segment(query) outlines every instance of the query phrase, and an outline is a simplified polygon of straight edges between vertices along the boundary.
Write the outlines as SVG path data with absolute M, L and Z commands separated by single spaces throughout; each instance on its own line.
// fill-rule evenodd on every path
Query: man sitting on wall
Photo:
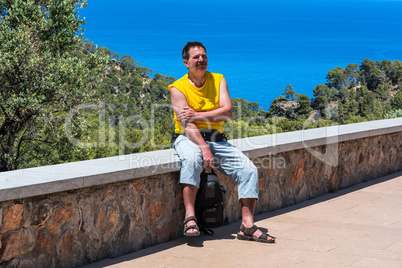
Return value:
M 275 243 L 275 238 L 257 228 L 254 224 L 254 210 L 258 194 L 258 171 L 254 164 L 237 148 L 226 141 L 223 132 L 222 122 L 232 117 L 232 105 L 226 80 L 221 74 L 207 72 L 208 62 L 205 46 L 199 42 L 188 42 L 182 50 L 183 64 L 189 69 L 188 73 L 168 87 L 171 93 L 172 104 L 175 114 L 175 140 L 173 146 L 181 161 L 180 182 L 182 186 L 185 211 L 184 236 L 196 236 L 200 234 L 195 215 L 195 201 L 200 181 L 200 175 L 204 166 L 211 168 L 215 167 L 228 176 L 238 184 L 238 197 L 241 204 L 242 222 L 237 238 L 243 240 L 247 240 L 271 243 Z

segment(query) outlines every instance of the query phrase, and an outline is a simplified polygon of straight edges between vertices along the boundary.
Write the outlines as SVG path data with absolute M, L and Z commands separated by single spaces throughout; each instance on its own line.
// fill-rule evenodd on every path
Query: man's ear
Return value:
M 188 60 L 184 59 L 183 58 L 183 63 L 187 68 L 188 69 L 189 69 L 188 64 Z

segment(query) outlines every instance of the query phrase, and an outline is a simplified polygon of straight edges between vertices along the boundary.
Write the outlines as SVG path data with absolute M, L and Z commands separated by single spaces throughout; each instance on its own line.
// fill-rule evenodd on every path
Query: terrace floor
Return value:
M 101 267 L 257 267 L 396 267 L 402 268 L 402 172 L 367 182 L 330 194 L 289 207 L 255 216 L 257 226 L 269 229 L 269 233 L 277 237 L 277 242 L 273 244 L 267 244 L 237 240 L 236 236 L 240 222 L 235 223 L 215 229 L 215 236 L 202 235 L 194 238 L 182 237 L 176 240 L 154 246 L 114 259 L 108 259 L 86 266 L 90 268 Z

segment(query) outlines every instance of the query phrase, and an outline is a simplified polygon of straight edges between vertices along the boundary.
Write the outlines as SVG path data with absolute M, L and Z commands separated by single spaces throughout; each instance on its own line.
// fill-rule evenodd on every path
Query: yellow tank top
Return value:
M 203 86 L 199 88 L 192 85 L 189 80 L 187 74 L 172 84 L 168 86 L 169 91 L 173 87 L 177 88 L 186 97 L 189 107 L 193 108 L 195 112 L 210 111 L 219 108 L 219 91 L 220 85 L 223 75 L 215 73 L 206 72 L 206 81 Z M 222 122 L 207 122 L 195 121 L 194 124 L 200 129 L 212 129 L 220 131 L 222 133 L 223 131 Z M 175 125 L 175 133 L 185 134 L 185 132 L 178 119 L 175 113 L 174 115 Z

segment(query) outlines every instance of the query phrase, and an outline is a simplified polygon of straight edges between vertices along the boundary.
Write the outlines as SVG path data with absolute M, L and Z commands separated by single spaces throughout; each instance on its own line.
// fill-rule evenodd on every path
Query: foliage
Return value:
M 311 106 L 311 102 L 309 97 L 307 95 L 303 94 L 296 94 L 297 98 L 297 102 L 299 103 L 299 106 L 297 110 L 298 115 L 303 119 L 307 119 L 309 117 L 310 113 L 313 109 Z
M 396 109 L 398 110 L 393 110 L 388 113 L 384 116 L 385 119 L 389 119 L 394 118 L 402 117 L 402 109 Z
M 289 108 L 291 101 L 282 97 L 275 99 L 272 104 L 269 111 L 270 116 L 276 116 L 285 117 L 290 120 L 299 120 L 314 117 L 324 118 L 342 124 L 359 120 L 376 120 L 381 119 L 392 109 L 400 109 L 402 106 L 402 94 L 400 88 L 402 81 L 402 63 L 399 61 L 381 61 L 374 62 L 366 58 L 360 66 L 356 64 L 350 64 L 345 68 L 338 67 L 328 72 L 327 79 L 327 83 L 318 85 L 313 89 L 314 97 L 309 108 L 308 97 L 295 94 L 298 104 L 298 108 L 292 110 Z
M 92 148 L 94 157 L 104 157 L 169 148 L 174 125 L 170 96 L 167 86 L 174 82 L 174 78 L 165 76 L 161 74 L 156 74 L 151 78 L 152 70 L 142 66 L 130 56 L 124 54 L 120 59 L 118 54 L 114 53 L 103 47 L 99 49 L 109 55 L 109 61 L 100 88 L 93 98 L 93 103 L 97 103 L 97 111 L 86 110 L 87 117 L 92 119 L 90 140 L 86 144 Z
M 64 146 L 67 142 L 67 137 L 61 129 L 64 126 L 60 116 L 79 104 L 96 90 L 105 60 L 100 53 L 87 53 L 82 50 L 83 55 L 81 59 L 75 54 L 82 49 L 81 36 L 76 34 L 81 30 L 80 26 L 84 21 L 76 16 L 78 8 L 84 7 L 85 3 L 77 0 L 65 0 L 61 1 L 53 0 L 43 1 L 23 0 L 1 1 L 0 18 L 0 129 L 0 171 L 10 170 L 25 166 L 28 158 L 35 156 L 35 163 L 40 165 L 64 161 L 62 150 L 68 150 L 70 155 L 67 160 L 86 153 L 72 146 Z M 75 130 L 70 133 L 77 137 L 85 133 L 78 115 L 71 120 Z
M 285 96 L 288 100 L 292 101 L 296 98 L 294 98 L 295 94 L 295 91 L 292 85 L 288 84 L 287 86 L 286 84 L 286 89 L 281 94 Z
M 392 108 L 395 109 L 402 109 L 402 90 L 400 89 L 399 89 L 394 98 L 392 102 Z
M 282 104 L 284 104 L 288 102 L 288 101 L 285 97 L 281 96 L 278 97 L 272 101 L 271 105 L 269 109 L 268 114 L 270 116 L 281 116 L 285 115 L 285 111 L 282 109 L 281 108 Z

